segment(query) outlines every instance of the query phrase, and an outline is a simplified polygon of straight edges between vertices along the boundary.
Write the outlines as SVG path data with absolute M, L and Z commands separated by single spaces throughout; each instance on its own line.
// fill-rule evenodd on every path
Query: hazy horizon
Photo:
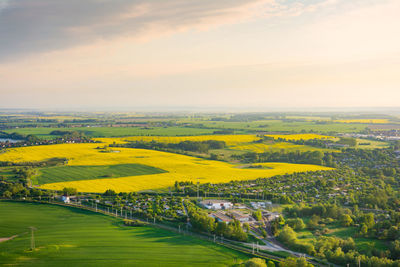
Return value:
M 378 108 L 397 109 L 400 96 L 400 37 L 396 33 L 400 27 L 400 2 L 395 0 L 306 0 L 274 0 L 200 1 L 184 0 L 158 1 L 126 0 L 108 1 L 10 0 L 0 0 L 0 108 L 52 109 L 174 109 L 205 110 L 220 109 L 244 110 L 355 109 Z

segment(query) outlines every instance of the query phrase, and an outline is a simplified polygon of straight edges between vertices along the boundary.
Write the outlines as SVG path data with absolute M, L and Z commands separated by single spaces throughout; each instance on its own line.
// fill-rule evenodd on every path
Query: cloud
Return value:
M 293 0 L 189 0 L 154 0 L 150 1 L 140 0 L 67 0 L 16 0 L 12 1 L 0 0 L 0 61 L 38 52 L 47 52 L 90 43 L 100 40 L 109 40 L 116 37 L 125 36 L 141 39 L 163 35 L 173 32 L 195 29 L 200 30 L 214 26 L 229 23 L 236 23 L 256 17 L 265 16 L 275 17 L 280 16 L 297 16 L 309 12 L 313 12 L 323 7 L 335 4 L 337 0 L 311 0 L 307 1 Z
M 34 1 L 26 0 L 19 0 L 7 3 L 3 0 L 0 0 L 0 60 L 9 57 L 35 52 L 51 51 L 94 41 L 100 39 L 108 39 L 120 35 L 137 36 L 146 35 L 155 30 L 160 34 L 164 32 L 181 30 L 190 27 L 201 27 L 208 24 L 219 24 L 252 16 L 257 10 L 256 6 L 270 2 L 266 0 L 204 0 L 200 1 L 194 0 L 175 0 L 171 1 L 159 0 L 150 1 L 140 0 L 84 0 L 38 0 Z

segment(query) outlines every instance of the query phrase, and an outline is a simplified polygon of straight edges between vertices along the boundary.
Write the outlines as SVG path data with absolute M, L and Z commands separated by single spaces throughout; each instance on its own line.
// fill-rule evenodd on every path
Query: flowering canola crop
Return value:
M 97 147 L 102 144 L 64 144 L 13 148 L 4 153 L 0 154 L 0 161 L 24 162 L 33 161 L 39 161 L 56 157 L 68 158 L 68 165 L 109 165 L 134 163 L 152 166 L 167 171 L 166 173 L 105 179 L 85 180 L 44 184 L 40 188 L 56 190 L 61 190 L 65 187 L 73 187 L 82 192 L 103 192 L 110 188 L 118 192 L 139 191 L 143 190 L 165 188 L 173 185 L 175 181 L 190 181 L 204 183 L 217 183 L 228 182 L 232 180 L 245 180 L 254 179 L 262 177 L 269 177 L 280 174 L 309 171 L 324 170 L 331 169 L 326 167 L 313 165 L 280 163 L 269 163 L 263 164 L 269 169 L 259 169 L 255 168 L 247 169 L 225 162 L 208 160 L 204 159 L 171 153 L 143 149 L 121 148 L 115 148 L 115 151 L 108 153 L 101 152 Z

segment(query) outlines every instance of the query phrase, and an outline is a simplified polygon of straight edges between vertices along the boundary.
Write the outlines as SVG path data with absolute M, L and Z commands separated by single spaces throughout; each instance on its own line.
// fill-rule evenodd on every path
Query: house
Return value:
M 220 212 L 217 212 L 212 214 L 211 213 L 210 217 L 214 218 L 219 222 L 223 222 L 228 223 L 232 221 L 232 219 L 226 215 Z
M 250 216 L 242 213 L 243 212 L 237 211 L 232 211 L 231 213 L 232 217 L 239 221 L 243 223 L 245 222 L 249 222 L 251 220 Z
M 61 198 L 61 202 L 62 201 L 65 203 L 70 203 L 70 197 L 68 196 L 64 196 L 64 194 Z
M 244 204 L 236 203 L 235 205 L 234 203 L 234 208 L 237 209 L 246 209 L 247 208 Z
M 265 202 L 250 202 L 250 205 L 255 209 L 264 209 L 268 206 L 266 205 L 270 205 L 273 204 L 269 201 Z
M 268 221 L 272 221 L 279 218 L 280 214 L 276 212 L 262 212 L 262 216 Z
M 204 200 L 199 203 L 204 207 L 204 208 L 216 210 L 226 209 L 230 209 L 234 206 L 233 205 L 231 202 L 223 200 Z

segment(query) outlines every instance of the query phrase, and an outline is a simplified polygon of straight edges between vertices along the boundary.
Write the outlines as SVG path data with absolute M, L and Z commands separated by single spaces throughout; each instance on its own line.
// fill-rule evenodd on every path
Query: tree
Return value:
M 7 198 L 11 198 L 12 197 L 12 193 L 10 191 L 6 191 L 3 193 L 3 197 Z
M 276 266 L 274 262 L 270 260 L 267 262 L 267 266 L 270 267 L 275 267 Z
M 398 228 L 395 226 L 391 226 L 388 231 L 387 235 L 388 239 L 393 240 L 395 240 L 398 236 Z
M 314 214 L 308 222 L 307 224 L 307 228 L 311 230 L 313 230 L 317 228 L 319 224 L 320 217 Z
M 391 258 L 396 259 L 400 258 L 400 241 L 398 240 L 394 240 L 396 241 L 391 242 L 390 247 L 390 254 Z
M 262 219 L 262 214 L 260 210 L 256 210 L 258 211 L 253 212 L 253 214 L 252 214 L 254 218 L 258 221 L 261 221 Z
M 77 193 L 77 189 L 75 188 L 69 187 L 65 187 L 63 190 L 63 194 L 66 196 L 70 196 L 78 194 Z
M 301 230 L 305 228 L 305 225 L 302 219 L 300 218 L 297 218 L 293 219 L 289 219 L 287 220 L 287 224 L 295 230 L 297 230 L 295 231 Z
M 260 258 L 252 258 L 248 260 L 245 264 L 246 267 L 268 267 L 264 260 Z
M 285 225 L 281 232 L 280 232 L 278 237 L 280 241 L 281 241 L 287 244 L 294 244 L 297 240 L 297 236 L 295 232 L 290 226 L 286 225 Z
M 297 258 L 289 257 L 287 258 L 278 265 L 281 267 L 313 267 L 313 265 L 307 262 L 305 258 Z
M 345 227 L 351 226 L 353 223 L 353 221 L 351 217 L 349 217 L 351 216 L 347 214 L 343 214 L 342 216 L 341 214 L 340 221 L 341 225 Z
M 362 215 L 360 219 L 360 222 L 366 225 L 367 227 L 367 228 L 371 229 L 375 225 L 374 214 L 372 213 L 368 213 L 363 215 Z
M 367 236 L 368 232 L 368 228 L 366 224 L 362 224 L 362 226 L 361 226 L 359 234 L 362 236 Z
M 109 189 L 105 191 L 104 196 L 116 196 L 117 194 L 114 190 L 110 189 Z

